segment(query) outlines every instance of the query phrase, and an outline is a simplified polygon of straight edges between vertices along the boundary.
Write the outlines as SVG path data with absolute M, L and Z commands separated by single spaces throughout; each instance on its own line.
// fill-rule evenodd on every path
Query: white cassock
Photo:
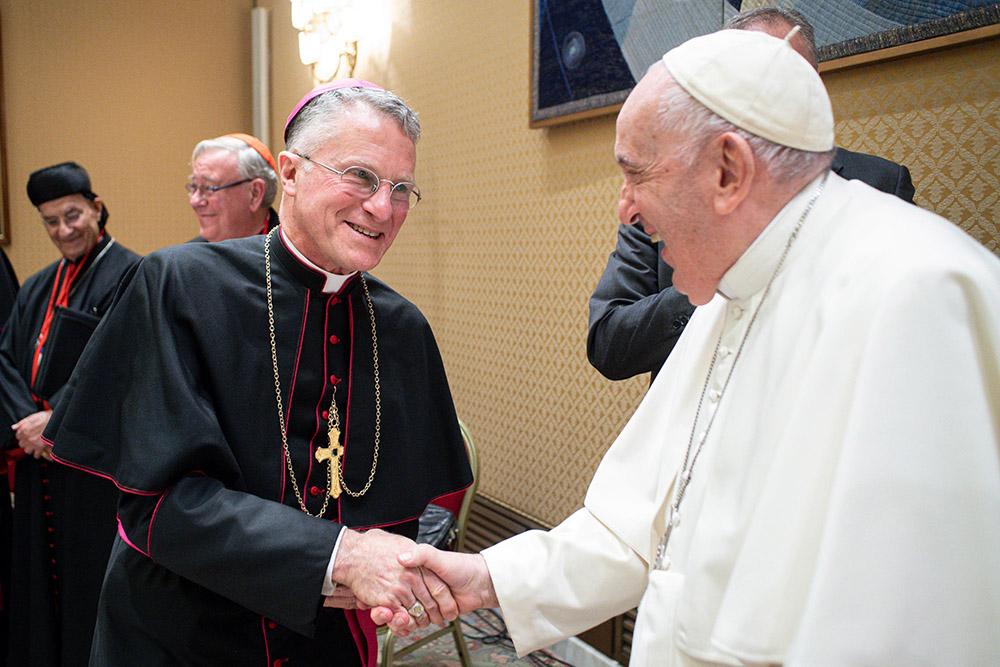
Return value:
M 763 302 L 762 296 L 818 179 L 792 200 L 723 278 L 722 295 L 698 310 L 641 405 L 604 458 L 580 510 L 551 532 L 526 533 L 484 551 L 511 636 L 522 653 L 553 643 L 640 604 L 632 648 L 632 665 L 777 663 L 815 665 L 1000 664 L 1000 261 L 948 221 L 869 187 L 831 174 Z M 684 497 L 662 570 L 651 568 L 704 386 L 704 399 L 694 437 L 714 419 Z M 762 302 L 741 353 L 739 343 Z M 718 343 L 717 362 L 707 376 Z

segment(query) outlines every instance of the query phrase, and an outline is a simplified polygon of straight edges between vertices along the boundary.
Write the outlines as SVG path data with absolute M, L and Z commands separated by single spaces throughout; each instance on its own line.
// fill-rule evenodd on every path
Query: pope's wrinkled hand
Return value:
M 399 564 L 410 568 L 411 572 L 419 571 L 426 582 L 432 596 L 439 600 L 450 598 L 457 609 L 456 615 L 482 608 L 491 608 L 499 605 L 485 559 L 480 554 L 464 554 L 437 550 L 429 545 L 416 545 L 413 549 L 400 553 L 398 558 Z M 379 625 L 388 624 L 394 634 L 404 636 L 414 628 L 413 621 L 390 607 L 381 605 L 371 610 L 372 620 Z

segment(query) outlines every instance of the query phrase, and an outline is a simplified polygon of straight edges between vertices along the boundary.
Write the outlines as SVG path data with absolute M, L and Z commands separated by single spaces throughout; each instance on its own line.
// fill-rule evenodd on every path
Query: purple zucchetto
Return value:
M 298 114 L 310 101 L 323 94 L 334 90 L 346 88 L 370 88 L 380 90 L 384 90 L 381 86 L 361 79 L 355 79 L 351 79 L 337 80 L 317 87 L 308 92 L 297 104 L 287 118 L 284 130 L 284 137 L 287 142 L 290 126 Z

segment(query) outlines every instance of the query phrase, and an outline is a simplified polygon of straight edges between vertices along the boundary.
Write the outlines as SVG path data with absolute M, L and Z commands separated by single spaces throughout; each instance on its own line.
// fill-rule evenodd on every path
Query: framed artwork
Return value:
M 533 0 L 533 43 L 529 126 L 539 127 L 616 111 L 648 67 L 667 51 L 692 37 L 720 29 L 725 21 L 742 10 L 773 6 L 799 11 L 814 27 L 822 71 L 903 55 L 960 42 L 1000 35 L 1000 3 L 983 0 L 942 0 L 938 2 L 915 2 L 911 0 Z

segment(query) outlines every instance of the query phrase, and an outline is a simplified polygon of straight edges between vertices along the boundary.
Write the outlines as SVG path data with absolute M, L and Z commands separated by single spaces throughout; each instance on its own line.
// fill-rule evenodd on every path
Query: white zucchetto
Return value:
M 670 74 L 685 91 L 718 115 L 744 130 L 773 142 L 801 150 L 819 152 L 834 148 L 834 133 L 832 109 L 824 84 L 815 69 L 789 45 L 789 41 L 799 28 L 795 28 L 783 40 L 752 30 L 724 30 L 694 38 L 672 49 L 663 56 L 663 62 Z

